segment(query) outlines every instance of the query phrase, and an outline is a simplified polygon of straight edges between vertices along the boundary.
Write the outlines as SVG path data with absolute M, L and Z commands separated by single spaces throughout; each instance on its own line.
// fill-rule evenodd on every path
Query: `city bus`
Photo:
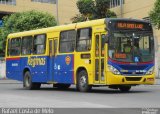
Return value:
M 130 90 L 132 86 L 144 84 L 152 85 L 155 81 L 155 75 L 154 68 L 155 64 L 154 55 L 154 41 L 152 27 L 150 23 L 142 20 L 131 19 L 105 18 L 106 19 L 101 19 L 77 23 L 46 28 L 16 33 L 9 34 L 7 39 L 6 46 L 6 77 L 15 80 L 22 81 L 24 88 L 32 90 L 33 89 L 40 89 L 41 84 L 53 84 L 53 87 L 61 89 L 67 89 L 72 85 L 76 85 L 76 89 L 82 92 L 90 91 L 92 87 L 108 86 L 110 88 L 119 90 L 123 92 L 126 92 Z

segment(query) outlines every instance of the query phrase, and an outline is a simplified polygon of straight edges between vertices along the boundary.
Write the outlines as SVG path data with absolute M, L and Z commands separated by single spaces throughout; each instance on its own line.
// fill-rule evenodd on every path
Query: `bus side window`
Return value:
M 10 39 L 8 39 L 8 43 L 7 47 L 8 45 L 7 50 L 7 56 L 11 55 L 10 54 L 10 48 L 11 42 L 10 44 Z
M 54 40 L 54 55 L 58 54 L 57 53 L 58 40 L 56 40 L 58 39 Z
M 11 43 L 10 52 L 10 56 L 19 56 L 21 51 L 20 52 L 21 48 L 21 38 L 13 38 L 12 40 L 11 38 Z
M 76 32 L 75 30 L 68 30 L 70 31 L 65 31 L 61 32 L 60 37 L 60 52 L 63 53 L 73 52 L 75 47 Z
M 95 48 L 96 48 L 95 51 L 96 49 L 95 56 L 98 57 L 99 55 L 99 35 L 96 35 L 96 39 Z
M 33 51 L 34 54 L 44 54 L 45 52 L 46 47 L 45 49 L 46 45 L 46 35 L 44 34 L 40 35 L 38 35 L 34 36 L 34 40 Z
M 103 34 L 101 36 L 102 40 L 101 38 L 101 47 L 102 53 L 101 51 L 101 56 L 104 57 L 104 50 L 105 40 L 105 36 L 107 35 Z
M 22 55 L 27 55 L 31 54 L 32 49 L 33 45 L 32 47 L 33 42 L 32 44 L 32 38 L 33 40 L 32 36 L 25 36 L 27 37 L 23 37 L 22 40 Z
M 89 51 L 91 48 L 91 43 L 92 33 L 92 29 L 90 28 L 85 28 L 81 29 L 78 29 L 77 36 L 77 41 L 76 50 L 79 51 Z

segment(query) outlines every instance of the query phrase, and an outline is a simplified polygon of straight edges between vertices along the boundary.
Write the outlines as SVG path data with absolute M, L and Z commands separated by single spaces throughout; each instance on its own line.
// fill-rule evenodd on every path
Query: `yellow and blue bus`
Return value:
M 151 24 L 147 22 L 142 20 L 128 19 L 121 19 L 108 18 L 102 19 L 89 21 L 66 25 L 59 26 L 40 29 L 16 33 L 10 34 L 8 35 L 6 47 L 6 74 L 7 78 L 16 80 L 23 81 L 23 86 L 27 89 L 39 89 L 42 84 L 53 84 L 53 86 L 57 88 L 66 89 L 70 87 L 70 85 L 75 84 L 78 90 L 84 92 L 91 90 L 92 87 L 97 86 L 108 86 L 109 88 L 118 89 L 122 91 L 129 91 L 132 86 L 143 84 L 154 84 L 155 79 L 154 66 L 154 41 L 152 28 Z

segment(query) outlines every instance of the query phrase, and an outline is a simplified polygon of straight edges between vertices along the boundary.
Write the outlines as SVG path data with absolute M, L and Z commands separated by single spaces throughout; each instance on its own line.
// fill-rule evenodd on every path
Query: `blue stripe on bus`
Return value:
M 145 75 L 148 70 L 154 66 L 154 63 L 142 64 L 136 65 L 138 64 L 133 65 L 135 64 L 126 64 L 122 65 L 124 64 L 120 64 L 110 61 L 109 59 L 108 64 L 113 66 L 114 67 L 123 75 L 136 75 L 134 74 L 141 75 Z
M 15 59 L 6 59 L 6 65 L 7 69 L 6 74 L 7 78 L 13 79 L 16 80 L 23 81 L 23 72 L 25 68 L 28 68 L 30 70 L 32 77 L 32 81 L 35 82 L 46 83 L 49 81 L 53 81 L 59 83 L 67 83 L 71 84 L 74 83 L 74 58 L 73 54 L 68 54 L 70 55 L 58 55 L 55 57 L 50 58 L 49 56 L 34 56 L 30 58 L 26 57 L 21 57 L 19 60 Z M 70 61 L 66 61 L 66 57 L 70 58 Z M 52 64 L 51 65 L 51 60 L 54 63 Z

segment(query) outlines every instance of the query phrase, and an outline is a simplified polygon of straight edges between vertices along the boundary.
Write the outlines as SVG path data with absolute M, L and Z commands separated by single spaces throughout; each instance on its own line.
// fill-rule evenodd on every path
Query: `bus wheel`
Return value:
M 122 92 L 128 92 L 131 88 L 131 86 L 119 86 L 119 90 Z
M 90 85 L 88 85 L 88 75 L 86 71 L 87 70 L 83 70 L 78 73 L 77 85 L 77 89 L 82 92 L 86 92 L 91 90 L 92 86 Z
M 70 84 L 53 84 L 53 87 L 60 89 L 63 89 L 61 90 L 66 89 L 67 89 L 72 85 Z
M 32 90 L 36 89 L 40 89 L 41 84 L 39 83 L 34 83 L 32 82 L 32 78 L 30 72 L 28 70 L 24 75 L 24 79 L 23 84 L 26 89 Z

